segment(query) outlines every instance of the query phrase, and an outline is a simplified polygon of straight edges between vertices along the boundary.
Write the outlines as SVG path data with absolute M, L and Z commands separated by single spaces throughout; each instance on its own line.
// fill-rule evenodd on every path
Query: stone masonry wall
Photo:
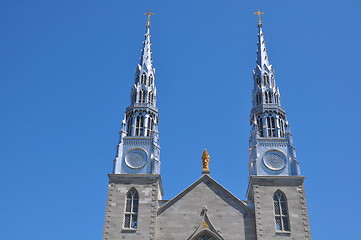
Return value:
M 257 177 L 253 179 L 252 189 L 255 207 L 255 212 L 257 235 L 257 240 L 270 240 L 274 239 L 281 240 L 311 240 L 310 228 L 309 225 L 308 214 L 302 177 L 298 177 L 294 178 L 290 177 L 286 177 L 278 179 L 277 178 Z M 273 195 L 277 190 L 281 190 L 286 196 L 288 205 L 290 228 L 290 232 L 288 233 L 277 232 L 275 229 L 275 222 L 273 200 Z
M 128 176 L 121 174 L 111 174 L 108 189 L 108 197 L 107 201 L 105 219 L 103 236 L 103 240 L 118 240 L 122 239 L 137 240 L 144 240 L 146 239 L 153 240 L 155 235 L 155 228 L 157 209 L 158 197 L 160 189 L 158 175 L 154 176 Z M 138 225 L 136 230 L 123 229 L 124 221 L 124 214 L 126 195 L 129 190 L 134 187 L 138 191 L 139 195 Z

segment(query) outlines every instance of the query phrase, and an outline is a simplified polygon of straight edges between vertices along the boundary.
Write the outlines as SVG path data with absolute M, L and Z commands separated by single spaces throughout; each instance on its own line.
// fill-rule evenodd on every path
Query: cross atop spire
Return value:
M 258 15 L 258 24 L 261 25 L 262 25 L 261 15 L 265 13 L 263 12 L 261 12 L 258 8 L 258 11 L 254 13 L 252 13 Z
M 144 13 L 144 15 L 147 15 L 147 23 L 146 21 L 147 25 L 150 25 L 151 21 L 150 20 L 151 15 L 154 15 L 154 13 L 151 13 L 150 8 L 147 13 Z

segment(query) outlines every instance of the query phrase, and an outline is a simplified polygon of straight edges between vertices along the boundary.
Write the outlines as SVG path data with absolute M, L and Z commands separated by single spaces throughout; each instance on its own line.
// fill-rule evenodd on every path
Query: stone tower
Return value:
M 153 13 L 147 12 L 148 18 L 140 63 L 137 65 L 135 73 L 135 81 L 131 91 L 130 97 L 131 105 L 126 109 L 120 132 L 120 140 L 118 145 L 116 158 L 114 161 L 114 167 L 113 174 L 109 174 L 108 195 L 103 236 L 103 240 L 116 240 L 121 239 L 124 234 L 130 233 L 128 239 L 153 239 L 155 232 L 156 211 L 158 206 L 158 201 L 163 196 L 160 175 L 160 151 L 158 131 L 158 110 L 156 106 L 155 70 L 152 66 L 150 32 L 150 16 Z M 137 224 L 141 218 L 141 224 Z
M 254 204 L 257 235 L 257 239 L 281 239 L 284 237 L 292 237 L 292 239 L 311 239 L 306 202 L 303 184 L 304 178 L 300 173 L 299 164 L 296 158 L 296 152 L 292 140 L 292 136 L 287 119 L 285 110 L 281 107 L 280 92 L 276 84 L 274 68 L 270 63 L 266 47 L 262 22 L 259 17 L 258 26 L 258 44 L 256 66 L 253 72 L 254 87 L 252 94 L 252 99 L 253 107 L 250 114 L 250 119 L 251 129 L 249 155 L 250 153 L 249 170 L 249 183 L 247 195 L 248 199 Z M 261 12 L 259 10 L 256 14 L 260 17 Z

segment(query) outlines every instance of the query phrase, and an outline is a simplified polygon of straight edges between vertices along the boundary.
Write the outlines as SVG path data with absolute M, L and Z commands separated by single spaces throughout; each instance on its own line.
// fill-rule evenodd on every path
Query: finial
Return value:
M 258 24 L 261 25 L 262 24 L 261 15 L 265 13 L 263 12 L 261 12 L 258 8 L 258 11 L 254 13 L 252 13 L 258 15 Z
M 205 174 L 210 173 L 209 167 L 210 157 L 210 156 L 206 150 L 207 149 L 204 149 L 202 157 L 202 164 L 203 168 L 202 169 L 202 173 Z
M 146 23 L 147 23 L 148 26 L 151 22 L 150 19 L 151 15 L 154 15 L 154 13 L 151 13 L 150 8 L 147 13 L 144 13 L 144 15 L 147 15 L 147 19 L 148 18 Z

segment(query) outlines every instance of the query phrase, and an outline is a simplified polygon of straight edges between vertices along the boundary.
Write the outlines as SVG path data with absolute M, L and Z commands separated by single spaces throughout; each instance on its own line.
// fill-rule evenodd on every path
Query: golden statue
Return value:
M 203 171 L 209 171 L 209 167 L 210 157 L 205 148 L 203 152 L 202 159 Z

